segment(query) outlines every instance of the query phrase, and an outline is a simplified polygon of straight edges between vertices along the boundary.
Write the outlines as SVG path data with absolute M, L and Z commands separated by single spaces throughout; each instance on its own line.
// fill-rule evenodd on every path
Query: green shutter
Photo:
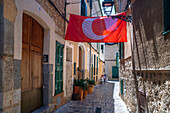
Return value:
M 170 31 L 170 0 L 164 0 L 164 32 L 168 31 L 169 29 Z
M 87 16 L 87 6 L 84 0 L 81 0 L 81 16 Z
M 116 66 L 119 67 L 119 55 L 117 51 L 116 54 Z
M 76 63 L 74 61 L 74 75 L 76 75 Z
M 96 74 L 96 70 L 95 72 L 96 66 L 96 55 L 94 55 L 94 75 Z
M 97 59 L 97 69 L 96 74 L 98 74 L 98 56 Z
M 64 46 L 61 44 L 57 42 L 56 43 L 56 51 L 55 66 L 55 94 L 61 93 L 63 90 L 63 50 Z
M 92 81 L 93 79 L 93 63 L 91 69 Z
M 121 77 L 121 93 L 123 96 L 123 79 Z

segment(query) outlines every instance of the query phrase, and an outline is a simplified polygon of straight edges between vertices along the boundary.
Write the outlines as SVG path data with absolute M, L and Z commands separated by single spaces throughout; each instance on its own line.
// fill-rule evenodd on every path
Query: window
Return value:
M 76 63 L 74 61 L 74 75 L 76 75 Z
M 92 0 L 87 0 L 88 3 L 91 9 L 92 9 Z
M 119 56 L 120 54 L 119 58 L 122 59 L 123 59 L 123 54 L 124 56 L 123 52 L 124 53 L 123 51 L 124 47 L 124 43 L 122 42 L 120 43 L 119 44 Z
M 81 16 L 87 16 L 87 6 L 85 2 L 85 0 L 81 0 Z
M 104 47 L 102 44 L 101 47 L 102 52 L 103 54 Z
M 170 30 L 170 0 L 164 0 L 164 32 L 169 32 Z
M 97 51 L 100 52 L 100 43 L 97 43 Z

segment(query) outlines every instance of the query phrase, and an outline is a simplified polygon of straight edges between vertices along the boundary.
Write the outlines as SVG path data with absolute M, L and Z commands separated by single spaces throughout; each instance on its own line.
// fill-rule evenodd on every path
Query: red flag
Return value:
M 70 14 L 70 18 L 66 33 L 65 40 L 69 40 L 77 42 L 127 42 L 127 37 L 126 22 L 122 20 L 117 18 L 113 19 L 110 17 L 89 17 L 81 16 Z M 125 11 L 124 13 L 117 14 L 114 16 L 121 15 L 126 15 Z

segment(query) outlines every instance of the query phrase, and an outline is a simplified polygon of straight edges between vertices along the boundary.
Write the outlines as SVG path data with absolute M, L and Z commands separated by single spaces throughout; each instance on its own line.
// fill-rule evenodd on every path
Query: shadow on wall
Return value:
M 163 21 L 163 1 L 161 0 L 156 0 L 158 1 L 153 0 L 145 1 L 136 0 L 136 1 L 133 5 L 133 9 L 136 9 L 134 10 L 133 11 L 134 29 L 136 40 L 136 47 L 137 51 L 140 55 L 140 57 L 143 57 L 143 62 L 142 60 L 138 63 L 146 64 L 145 65 L 147 69 L 148 67 L 148 61 L 151 60 L 156 64 L 159 59 L 158 50 L 159 42 L 157 42 L 157 38 L 162 36 L 164 24 Z M 150 58 L 148 58 L 149 55 L 153 56 Z M 138 58 L 139 60 L 142 58 Z M 140 67 L 141 64 L 139 64 Z

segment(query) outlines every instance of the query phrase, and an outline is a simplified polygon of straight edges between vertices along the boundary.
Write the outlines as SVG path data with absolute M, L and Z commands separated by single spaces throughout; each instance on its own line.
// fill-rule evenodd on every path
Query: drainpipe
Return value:
M 64 16 L 66 19 L 66 12 L 67 0 L 65 0 L 65 4 L 64 11 Z M 64 37 L 65 35 L 66 23 L 64 20 Z
M 90 56 L 89 69 L 89 81 L 91 78 L 91 43 L 89 43 L 90 45 Z
M 90 44 L 90 63 L 89 63 L 89 80 L 91 79 L 91 43 L 89 43 Z M 92 16 L 92 8 L 90 7 L 90 17 Z M 93 5 L 91 4 L 91 5 Z M 91 0 L 90 0 L 91 1 Z M 92 2 L 91 3 L 92 3 Z

